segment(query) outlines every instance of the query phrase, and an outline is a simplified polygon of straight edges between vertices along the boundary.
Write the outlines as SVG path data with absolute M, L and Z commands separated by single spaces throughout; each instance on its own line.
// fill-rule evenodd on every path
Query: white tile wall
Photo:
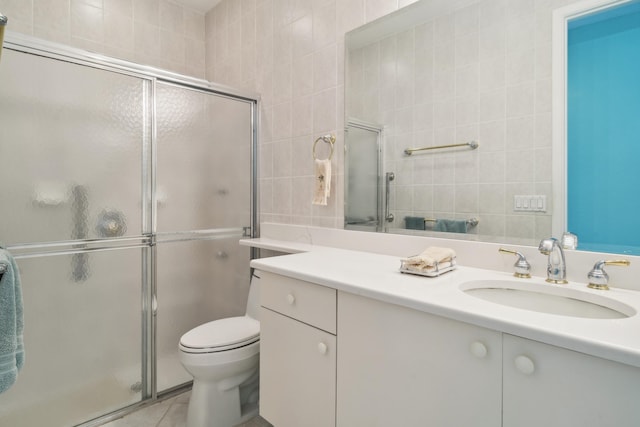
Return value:
M 35 36 L 259 92 L 262 96 L 260 136 L 260 208 L 263 221 L 343 227 L 343 157 L 345 32 L 414 2 L 410 0 L 224 0 L 206 16 L 167 0 L 0 0 L 0 10 L 10 17 L 10 30 Z M 396 171 L 404 171 L 428 192 L 405 188 L 397 201 L 426 208 L 433 202 L 434 213 L 463 215 L 452 208 L 478 209 L 483 233 L 522 233 L 522 221 L 535 233 L 549 230 L 550 217 L 509 213 L 512 195 L 523 192 L 520 183 L 532 192 L 551 195 L 548 171 L 541 169 L 550 159 L 551 131 L 550 97 L 551 89 L 551 10 L 576 0 L 481 0 L 464 9 L 456 10 L 368 48 L 350 59 L 349 68 L 362 70 L 359 102 L 380 112 L 380 122 L 388 125 L 389 156 L 414 143 L 429 145 L 478 138 L 482 149 L 461 161 L 453 155 L 438 155 L 437 163 L 417 157 L 408 162 L 401 158 L 389 160 Z M 329 131 L 339 136 L 333 162 L 333 193 L 328 207 L 311 206 L 313 184 L 311 147 L 315 138 Z M 412 180 L 399 178 L 398 187 L 411 185 Z M 477 186 L 470 183 L 475 175 L 479 180 Z
M 0 9 L 9 19 L 8 30 L 30 35 L 115 57 L 157 67 L 200 78 L 205 78 L 205 15 L 166 0 L 0 0 Z
M 263 221 L 334 227 L 343 227 L 343 183 L 344 71 L 344 33 L 348 31 L 408 4 L 413 1 L 383 0 L 223 0 L 216 8 L 207 14 L 207 79 L 259 92 L 262 96 L 260 144 L 260 208 Z M 328 207 L 311 206 L 313 183 L 312 144 L 317 137 L 329 132 L 337 135 L 338 139 L 332 165 L 332 193 Z M 254 67 L 254 72 L 248 72 L 245 67 Z M 251 59 L 247 61 L 238 61 L 239 57 Z M 249 19 L 238 20 L 239 14 Z M 412 88 L 404 88 L 406 93 L 411 93 Z M 395 99 L 395 92 L 388 95 Z

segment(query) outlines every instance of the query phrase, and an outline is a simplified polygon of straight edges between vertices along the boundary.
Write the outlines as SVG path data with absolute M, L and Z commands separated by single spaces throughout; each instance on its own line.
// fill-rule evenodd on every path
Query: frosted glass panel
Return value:
M 166 84 L 157 84 L 157 195 L 158 201 L 157 228 L 160 232 L 249 226 L 250 222 L 250 188 L 251 104 L 245 102 Z
M 106 237 L 141 234 L 141 181 L 142 145 L 144 130 L 143 80 L 137 78 L 4 49 L 0 71 L 0 154 L 3 160 L 0 170 L 0 218 L 0 239 L 6 244 Z
M 379 214 L 381 203 L 379 196 L 380 179 L 379 174 L 379 134 L 374 131 L 349 125 L 347 135 L 347 181 L 345 211 L 345 228 L 371 227 L 375 230 L 380 221 Z
M 241 315 L 245 313 L 249 282 L 249 272 L 248 265 L 250 258 L 249 248 L 238 245 L 238 237 L 218 240 L 165 243 L 158 243 L 157 248 L 157 263 L 158 325 L 157 340 L 158 362 L 158 392 L 193 379 L 182 367 L 178 359 L 178 345 L 180 337 L 190 329 L 206 322 L 222 318 Z
M 25 323 L 25 364 L 14 386 L 0 396 L 0 426 L 71 426 L 141 400 L 138 386 L 141 379 L 141 249 L 123 249 L 85 254 L 86 272 L 84 280 L 79 281 L 73 276 L 77 262 L 75 254 L 17 260 L 22 276 Z

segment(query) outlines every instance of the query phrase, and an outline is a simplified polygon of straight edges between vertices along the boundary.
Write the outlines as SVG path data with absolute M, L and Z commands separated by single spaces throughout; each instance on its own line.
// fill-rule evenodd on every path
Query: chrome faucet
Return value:
M 562 284 L 568 283 L 566 279 L 566 267 L 564 253 L 562 247 L 556 238 L 550 237 L 541 241 L 538 248 L 541 253 L 548 256 L 547 277 L 546 281 L 551 283 Z

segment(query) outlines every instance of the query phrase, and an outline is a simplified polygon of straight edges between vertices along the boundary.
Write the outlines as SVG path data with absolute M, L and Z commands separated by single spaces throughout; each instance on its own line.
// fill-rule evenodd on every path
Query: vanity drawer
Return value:
M 336 335 L 336 304 L 337 294 L 335 289 L 267 272 L 261 271 L 259 274 L 261 278 L 260 300 L 262 306 Z

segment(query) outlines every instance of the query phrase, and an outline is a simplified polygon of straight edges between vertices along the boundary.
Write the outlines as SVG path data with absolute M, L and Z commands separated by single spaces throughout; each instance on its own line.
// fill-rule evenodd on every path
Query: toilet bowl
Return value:
M 245 316 L 225 318 L 206 323 L 191 330 L 182 336 L 179 343 L 179 355 L 182 365 L 194 378 L 192 391 L 188 407 L 187 420 L 187 427 L 232 427 L 249 419 L 258 414 L 258 401 L 259 335 L 260 331 L 259 314 L 259 277 L 253 275 L 251 283 Z

